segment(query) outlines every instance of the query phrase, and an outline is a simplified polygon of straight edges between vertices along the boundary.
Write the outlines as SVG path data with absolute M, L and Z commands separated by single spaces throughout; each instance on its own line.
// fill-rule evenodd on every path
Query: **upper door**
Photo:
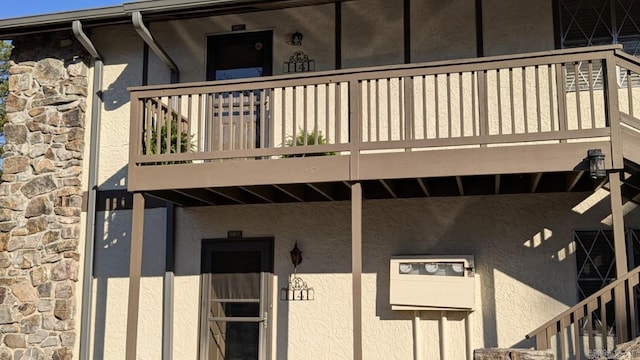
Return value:
M 207 51 L 208 55 L 207 66 L 207 80 L 224 80 L 253 77 L 268 76 L 272 74 L 272 50 L 273 36 L 272 31 L 259 31 L 255 32 L 248 32 L 227 34 L 210 36 L 207 40 Z

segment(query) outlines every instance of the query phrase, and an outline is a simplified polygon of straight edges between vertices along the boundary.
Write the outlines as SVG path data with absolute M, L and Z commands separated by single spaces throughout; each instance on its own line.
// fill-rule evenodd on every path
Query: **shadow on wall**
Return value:
M 97 213 L 96 224 L 96 238 L 94 264 L 94 276 L 96 280 L 95 298 L 94 343 L 93 359 L 99 360 L 109 358 L 105 335 L 108 321 L 114 322 L 113 316 L 119 317 L 126 316 L 127 293 L 121 291 L 129 287 L 125 284 L 118 286 L 114 286 L 114 282 L 125 281 L 129 276 L 129 259 L 131 242 L 131 210 L 118 210 L 116 211 L 102 211 Z M 165 218 L 166 213 L 164 208 L 145 210 L 144 241 L 142 271 L 142 277 L 163 277 L 165 270 Z M 110 319 L 106 319 L 109 312 Z M 117 293 L 108 293 L 113 290 Z
M 481 293 L 482 318 L 475 321 L 484 333 L 483 346 L 530 346 L 523 336 L 531 329 L 515 329 L 522 340 L 509 344 L 499 343 L 505 331 L 496 315 L 505 311 L 497 307 L 512 303 L 510 297 L 524 296 L 516 290 L 544 294 L 559 304 L 571 305 L 576 302 L 577 289 L 567 289 L 565 284 L 575 284 L 575 261 L 571 247 L 573 229 L 607 228 L 600 221 L 610 215 L 608 195 L 579 212 L 575 207 L 591 194 L 585 193 L 557 194 L 505 195 L 494 197 L 434 198 L 419 200 L 375 200 L 365 202 L 363 214 L 363 274 L 375 274 L 375 315 L 381 320 L 409 320 L 411 315 L 392 311 L 389 304 L 389 256 L 406 254 L 473 254 L 481 286 L 475 289 Z M 287 276 L 292 270 L 288 252 L 297 239 L 304 253 L 304 262 L 299 273 L 303 278 L 316 276 L 309 286 L 321 287 L 319 275 L 350 274 L 350 222 L 348 203 L 312 203 L 239 206 L 212 208 L 184 209 L 179 213 L 178 250 L 183 263 L 177 263 L 176 277 L 200 274 L 199 261 L 184 261 L 198 254 L 202 237 L 216 238 L 230 230 L 246 230 L 244 236 L 275 235 L 275 274 L 278 278 L 276 291 L 287 285 Z M 128 277 L 131 221 L 131 211 L 105 211 L 98 215 L 95 273 L 98 287 L 94 359 L 104 359 L 108 298 L 111 303 L 121 294 L 108 293 L 110 280 Z M 160 277 L 164 274 L 165 244 L 165 209 L 153 209 L 145 213 L 143 277 Z M 277 336 L 279 344 L 288 344 L 289 323 L 299 321 L 300 314 L 288 302 L 278 301 Z M 548 281 L 543 269 L 564 276 L 566 281 Z M 278 358 L 287 358 L 288 346 L 277 346 Z M 628 219 L 640 218 L 640 210 L 636 208 L 626 215 Z M 529 308 L 522 306 L 517 316 L 525 316 Z M 436 320 L 432 315 L 424 314 L 422 320 Z M 457 315 L 451 315 L 450 321 L 462 321 Z M 302 234 L 299 229 L 316 229 Z M 512 284 L 520 284 L 513 293 Z M 638 221 L 628 225 L 640 227 Z M 292 221 L 301 223 L 292 227 Z M 119 302 L 126 305 L 126 298 Z
M 374 217 L 369 216 L 365 206 L 363 259 L 364 273 L 376 273 L 376 315 L 382 320 L 410 319 L 411 315 L 391 310 L 389 303 L 389 259 L 378 254 L 401 255 L 475 255 L 476 275 L 481 279 L 476 291 L 481 293 L 480 305 L 476 297 L 476 306 L 482 306 L 482 319 L 476 318 L 475 323 L 482 322 L 483 344 L 475 344 L 486 347 L 507 346 L 528 347 L 533 345 L 532 340 L 525 340 L 525 334 L 535 328 L 522 330 L 522 340 L 513 344 L 499 343 L 499 338 L 504 338 L 504 323 L 501 337 L 498 332 L 500 327 L 497 313 L 505 310 L 499 308 L 524 296 L 518 290 L 541 293 L 562 304 L 571 305 L 577 303 L 577 288 L 567 289 L 564 284 L 574 284 L 576 275 L 572 231 L 580 229 L 607 228 L 601 221 L 610 215 L 610 198 L 606 196 L 582 213 L 577 212 L 575 206 L 591 194 L 543 195 L 525 195 L 492 197 L 488 202 L 486 197 L 445 198 L 431 199 L 440 205 L 422 208 L 408 203 L 400 213 L 381 213 Z M 529 318 L 532 307 L 524 303 L 516 312 L 507 316 L 507 321 L 516 321 L 508 316 Z M 410 228 L 406 228 L 401 218 L 412 212 L 418 214 L 425 219 L 417 222 Z M 390 237 L 369 245 L 366 240 L 373 235 Z M 563 273 L 566 281 L 548 281 L 549 276 L 559 277 Z M 625 216 L 632 220 L 640 212 L 637 208 Z M 511 278 L 508 287 L 495 282 L 504 282 L 505 277 Z M 422 319 L 427 320 L 430 315 L 424 312 Z M 513 288 L 514 280 L 522 286 Z
M 139 71 L 134 66 L 128 65 L 122 65 L 123 69 L 116 79 L 116 80 L 109 84 L 100 94 L 106 111 L 112 111 L 118 109 L 124 105 L 129 103 L 130 99 L 130 95 L 127 89 L 127 87 L 140 84 L 142 80 Z M 132 83 L 132 79 L 136 79 L 137 80 Z

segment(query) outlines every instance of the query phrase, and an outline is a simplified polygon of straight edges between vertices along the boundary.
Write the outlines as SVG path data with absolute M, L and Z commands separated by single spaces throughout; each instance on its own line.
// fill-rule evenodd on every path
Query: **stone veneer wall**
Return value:
M 83 160 L 86 102 L 88 91 L 88 57 L 70 32 L 30 36 L 13 40 L 14 48 L 9 81 L 10 93 L 6 101 L 8 121 L 4 128 L 6 140 L 0 200 L 0 360 L 71 359 L 77 336 L 76 321 L 79 314 L 76 297 L 79 263 L 78 246 L 81 232 L 82 184 L 81 180 Z

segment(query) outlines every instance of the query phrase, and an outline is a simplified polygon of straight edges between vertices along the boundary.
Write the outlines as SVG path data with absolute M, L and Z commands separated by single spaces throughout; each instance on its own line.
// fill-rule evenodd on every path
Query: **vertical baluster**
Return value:
M 210 93 L 205 95 L 205 99 L 206 103 L 200 107 L 206 106 L 204 121 L 208 121 L 205 125 L 205 129 L 201 135 L 204 143 L 202 145 L 203 149 L 208 152 L 212 152 L 214 148 L 213 145 L 213 138 L 212 134 L 214 133 L 216 121 L 215 115 L 213 112 L 214 106 L 215 94 Z
M 238 136 L 238 146 L 234 147 L 237 149 L 245 149 L 245 140 L 244 107 L 244 91 L 240 91 L 239 98 L 239 113 Z
M 286 99 L 287 95 L 285 86 L 282 89 L 282 110 L 281 131 L 281 139 L 282 143 L 281 146 L 284 147 L 286 146 L 286 123 L 287 125 L 286 118 Z
M 464 110 L 464 98 L 463 94 L 464 90 L 463 85 L 463 73 L 461 72 L 458 74 L 459 78 L 459 98 L 460 108 L 459 112 L 460 126 L 460 136 L 463 137 L 465 136 L 465 131 Z
M 452 138 L 453 137 L 452 130 L 452 115 L 451 94 L 451 83 L 450 78 L 451 74 L 447 73 L 446 75 L 447 99 L 448 124 L 447 122 L 448 135 L 447 133 L 448 138 Z
M 182 95 L 178 95 L 177 97 L 176 112 L 176 116 L 175 114 L 176 120 L 176 153 L 180 155 L 182 148 L 182 135 L 184 131 L 182 122 L 183 118 L 182 113 Z M 186 142 L 185 145 L 186 147 Z
M 267 142 L 271 143 L 275 137 L 275 125 L 270 120 L 268 125 L 269 131 L 269 135 L 268 140 L 266 136 L 267 126 L 267 111 L 266 113 L 267 106 L 274 106 L 270 103 L 274 101 L 273 96 L 275 92 L 275 89 L 261 89 L 257 100 L 260 113 L 259 140 L 258 148 L 266 148 L 270 145 Z M 272 120 L 275 117 L 271 117 Z
M 227 150 L 234 150 L 235 139 L 234 118 L 234 109 L 235 97 L 233 92 L 229 92 L 228 110 L 228 139 L 229 139 L 228 143 Z
M 541 97 L 540 72 L 540 68 L 537 64 L 535 67 L 535 77 L 536 99 L 536 114 L 537 128 L 540 129 L 542 120 L 541 113 Z M 540 131 L 539 129 L 538 132 Z
M 581 94 L 580 83 L 581 79 L 580 68 L 580 63 L 576 62 L 574 64 L 573 62 L 575 80 L 574 81 L 576 101 L 576 108 L 577 121 L 578 129 L 582 130 L 582 123 Z
M 413 103 L 413 77 L 403 77 L 404 89 L 403 93 L 404 103 L 405 135 L 405 140 L 413 140 L 414 138 L 415 126 L 414 122 Z
M 381 118 L 379 102 L 379 96 L 380 98 L 379 91 L 380 91 L 379 84 L 380 80 L 376 79 L 375 81 L 374 79 L 375 85 L 375 111 L 376 123 L 375 121 L 376 127 L 376 137 L 375 141 L 380 141 L 380 118 Z
M 550 118 L 549 116 L 550 128 L 551 131 L 555 130 L 554 127 L 554 123 L 555 115 L 554 106 L 553 83 L 553 76 L 552 65 L 547 65 L 548 86 L 549 104 Z M 541 122 L 538 122 L 538 126 L 537 131 L 540 132 L 541 130 Z
M 247 144 L 249 149 L 254 149 L 256 144 L 256 123 L 258 119 L 256 106 L 255 103 L 255 97 L 256 91 L 263 91 L 261 90 L 251 90 L 249 93 L 249 108 L 248 112 L 249 116 L 249 130 L 247 136 Z
M 633 275 L 633 276 L 629 278 L 627 291 L 628 297 L 628 305 L 630 322 L 631 336 L 632 338 L 636 338 L 638 336 L 636 316 L 635 288 L 638 284 L 640 279 L 638 273 Z
M 223 117 L 224 111 L 224 93 L 220 92 L 221 93 L 217 93 L 218 101 L 218 114 L 217 121 L 218 125 L 213 128 L 217 134 L 217 150 L 221 152 L 224 148 L 224 121 Z
M 387 80 L 387 128 L 388 136 L 387 141 L 391 141 L 392 139 L 392 115 L 391 102 L 392 104 L 391 97 L 391 80 L 389 77 Z
M 335 86 L 336 107 L 335 111 L 336 115 L 335 118 L 336 144 L 342 143 L 341 132 L 342 113 L 341 94 L 341 84 L 337 83 Z M 349 121 L 353 121 L 349 115 Z
M 155 154 L 160 154 L 161 152 L 162 135 L 161 131 L 164 120 L 162 104 L 162 97 L 158 97 L 156 103 L 156 122 L 155 126 L 156 128 L 156 149 Z
M 479 123 L 479 136 L 485 136 L 489 135 L 488 116 L 488 97 L 487 70 L 481 70 L 478 74 L 477 84 L 478 88 L 478 101 Z
M 598 301 L 599 300 L 595 299 L 587 304 L 587 329 L 588 345 L 589 349 L 595 349 L 594 323 L 594 316 L 596 311 L 598 307 Z
M 407 120 L 404 111 L 404 78 L 398 78 L 398 99 L 399 127 L 400 125 L 399 134 L 400 140 L 406 139 L 405 128 Z
M 373 80 L 365 80 L 362 82 L 367 84 L 366 88 L 367 92 L 367 109 L 368 107 L 367 116 L 367 141 L 372 142 L 372 114 L 373 104 L 372 85 L 372 81 L 375 81 Z M 365 88 L 365 86 L 362 87 Z
M 557 90 L 558 112 L 558 130 L 561 132 L 565 132 L 568 126 L 567 115 L 567 106 L 566 102 L 567 98 L 566 86 L 565 77 L 565 64 L 556 64 L 556 76 Z M 560 142 L 567 142 L 564 139 Z
M 435 123 L 436 135 L 436 139 L 440 139 L 440 118 L 439 93 L 438 74 L 434 74 L 434 87 L 435 109 Z
M 501 71 L 499 68 L 496 72 L 497 82 L 497 97 L 498 113 L 498 117 L 499 135 L 503 135 L 503 128 L 502 107 L 501 85 Z
M 189 94 L 187 98 L 188 103 L 187 110 L 187 141 L 186 150 L 187 152 L 191 152 L 193 148 L 192 139 L 192 125 L 193 115 L 192 117 L 193 106 L 192 104 L 193 98 L 191 94 Z
M 197 97 L 197 119 L 198 123 L 197 128 L 197 136 L 196 141 L 197 147 L 196 152 L 204 151 L 204 145 L 202 140 L 203 132 L 203 118 L 202 113 L 203 115 L 202 102 L 203 98 L 202 94 L 198 94 Z
M 325 116 L 325 125 L 326 139 L 328 144 L 331 143 L 337 143 L 331 141 L 330 122 L 330 111 L 331 113 L 330 103 L 329 98 L 330 100 L 330 86 L 331 85 L 327 84 L 322 87 L 324 87 L 325 95 L 325 109 L 326 107 Z
M 423 76 L 421 77 L 422 81 L 422 91 L 423 113 L 423 139 L 427 140 L 428 135 L 427 128 L 428 107 L 427 109 L 427 89 L 426 91 L 427 85 L 427 76 Z
M 557 336 L 559 336 L 560 342 L 560 349 L 561 359 L 565 359 L 567 358 L 568 350 L 565 333 L 565 329 L 566 330 L 568 325 L 567 322 L 567 317 L 563 317 L 558 323 L 559 323 L 559 331 Z
M 546 328 L 535 335 L 536 339 L 536 349 L 539 350 L 545 350 L 549 348 L 547 338 Z
M 166 115 L 166 147 L 165 149 L 167 154 L 171 153 L 172 140 L 171 142 L 172 129 L 173 115 L 173 111 L 172 106 L 173 98 L 172 96 L 168 96 Z
M 631 71 L 627 69 L 626 72 L 627 84 L 628 102 L 629 116 L 634 117 L 633 103 L 632 84 L 632 75 Z
M 548 348 L 550 348 L 552 343 L 551 339 L 555 334 L 557 337 L 557 325 L 558 324 L 554 323 L 547 328 L 546 331 L 547 344 L 549 344 Z
M 318 89 L 318 85 L 313 85 L 314 93 L 313 91 L 314 101 L 314 122 L 315 140 L 315 144 L 319 143 L 320 130 L 319 129 L 319 112 L 320 114 L 319 108 Z
M 308 119 L 307 115 L 308 111 L 307 86 L 302 86 L 303 104 L 303 131 L 304 135 L 303 144 L 305 146 L 309 145 L 308 142 Z
M 292 90 L 292 107 L 293 105 L 292 114 L 292 138 L 293 136 L 292 146 L 297 146 L 296 142 L 297 132 L 297 87 L 293 85 Z
M 582 350 L 582 346 L 580 344 L 580 319 L 584 318 L 584 307 L 582 307 L 573 312 L 573 336 L 574 334 L 573 340 L 575 344 L 574 349 L 575 349 L 574 354 L 575 352 L 575 359 L 581 359 Z
M 148 155 L 152 153 L 151 144 L 153 124 L 153 103 L 149 98 L 144 101 L 145 105 L 145 115 L 144 132 L 145 136 L 144 143 L 145 144 L 144 149 L 144 155 Z
M 606 306 L 609 301 L 611 297 L 610 291 L 605 292 L 600 298 L 600 318 L 602 326 L 602 331 L 601 338 L 602 336 L 603 349 L 608 349 L 608 345 L 607 341 L 608 336 L 607 315 L 607 311 Z
M 476 98 L 477 94 L 476 87 L 476 82 L 477 84 L 476 78 L 479 74 L 476 72 L 471 72 L 471 93 L 472 107 L 471 111 L 472 115 L 472 136 L 476 136 L 480 135 L 479 132 L 479 127 L 477 123 L 478 120 L 476 112 Z
M 596 129 L 596 115 L 595 104 L 594 91 L 593 68 L 593 63 L 590 59 L 588 62 L 588 79 L 589 85 L 588 83 L 589 93 L 590 102 L 591 120 L 591 129 Z
M 528 133 L 528 118 L 527 85 L 527 81 L 526 68 L 522 66 L 521 70 L 522 76 L 523 99 L 523 119 L 524 123 L 525 133 Z M 536 88 L 538 88 L 538 84 L 536 81 Z M 537 69 L 536 71 L 536 80 L 537 78 Z M 537 96 L 538 101 L 539 100 L 539 96 Z
M 511 119 L 510 123 L 511 129 L 511 134 L 515 134 L 516 133 L 515 118 L 515 103 L 514 99 L 513 72 L 513 68 L 509 68 L 509 91 L 510 111 L 510 115 Z

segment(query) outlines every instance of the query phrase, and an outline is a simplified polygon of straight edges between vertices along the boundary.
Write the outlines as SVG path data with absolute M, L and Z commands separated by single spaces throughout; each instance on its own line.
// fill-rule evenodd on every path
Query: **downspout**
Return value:
M 94 69 L 93 80 L 92 118 L 91 122 L 90 145 L 88 181 L 87 225 L 85 242 L 83 276 L 83 284 L 81 314 L 80 350 L 79 357 L 84 360 L 89 360 L 90 336 L 92 306 L 95 235 L 96 203 L 98 185 L 97 180 L 99 156 L 99 133 L 101 117 L 102 101 L 100 94 L 102 90 L 103 70 L 103 60 L 91 41 L 83 31 L 81 21 L 75 20 L 72 24 L 72 29 L 76 38 L 92 57 Z
M 175 210 L 173 204 L 167 202 L 166 213 L 166 218 L 165 273 L 163 277 L 163 295 L 162 334 L 162 360 L 173 360 L 173 331 L 174 267 L 175 217 Z M 141 13 L 138 11 L 132 13 L 132 19 L 133 25 L 136 31 L 148 47 L 161 59 L 169 69 L 171 74 L 170 83 L 177 83 L 179 80 L 179 69 L 175 63 L 166 52 L 153 38 L 149 30 L 144 24 Z M 147 74 L 145 70 L 143 81 L 143 85 L 147 85 Z M 148 50 L 145 49 L 145 67 L 146 65 Z
M 165 64 L 170 70 L 171 74 L 171 83 L 177 83 L 179 80 L 179 70 L 177 66 L 174 61 L 170 58 L 166 52 L 153 38 L 150 32 L 144 24 L 141 13 L 138 11 L 132 12 L 132 19 L 133 25 L 138 34 L 149 47 Z

